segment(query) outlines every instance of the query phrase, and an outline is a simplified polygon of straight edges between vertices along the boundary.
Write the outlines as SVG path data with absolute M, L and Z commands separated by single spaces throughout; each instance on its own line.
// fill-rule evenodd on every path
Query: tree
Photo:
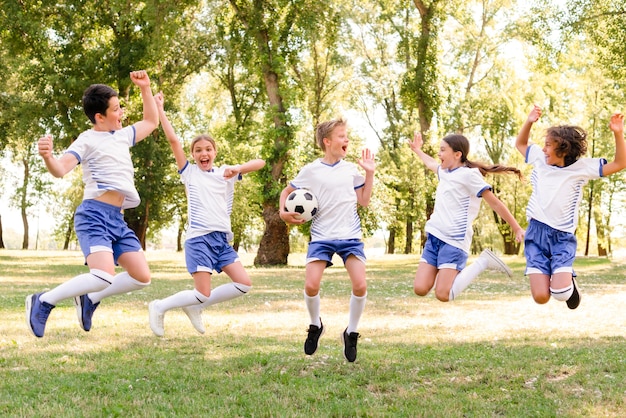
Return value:
M 328 4 L 307 0 L 294 1 L 278 0 L 255 1 L 251 3 L 240 0 L 230 0 L 230 4 L 246 36 L 255 47 L 255 62 L 264 86 L 267 103 L 265 107 L 266 117 L 271 126 L 264 134 L 263 155 L 267 164 L 260 174 L 263 187 L 263 199 L 262 203 L 265 228 L 255 260 L 256 265 L 286 264 L 289 251 L 289 237 L 287 225 L 280 219 L 277 205 L 280 192 L 286 184 L 286 171 L 290 158 L 290 153 L 294 146 L 294 128 L 290 111 L 297 101 L 296 94 L 290 87 L 291 80 L 289 70 L 293 70 L 304 49 L 313 50 L 308 40 L 313 39 L 313 33 L 322 33 L 325 26 L 333 23 L 334 18 L 328 19 L 331 8 Z

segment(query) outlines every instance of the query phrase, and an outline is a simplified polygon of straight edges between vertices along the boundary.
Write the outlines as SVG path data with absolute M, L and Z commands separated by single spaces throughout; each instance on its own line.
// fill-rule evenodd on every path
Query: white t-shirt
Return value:
M 425 226 L 426 232 L 433 235 L 448 244 L 461 249 L 469 254 L 473 233 L 472 224 L 480 209 L 482 192 L 491 188 L 477 168 L 471 168 L 464 166 L 459 167 L 453 170 L 443 170 L 440 165 L 437 169 L 439 181 L 436 191 L 435 204 L 433 212 Z
M 341 160 L 333 165 L 326 164 L 320 158 L 304 167 L 290 183 L 292 187 L 309 189 L 318 199 L 318 212 L 312 221 L 311 230 L 311 241 L 360 239 L 362 236 L 360 219 L 357 212 L 357 198 L 355 190 L 365 185 L 365 177 L 360 174 L 355 164 Z
M 134 183 L 134 169 L 129 148 L 135 145 L 135 126 L 128 126 L 119 130 L 108 132 L 96 131 L 92 129 L 83 132 L 78 137 L 68 148 L 66 152 L 74 155 L 82 166 L 83 170 L 84 194 L 84 199 L 93 199 L 99 197 L 107 191 L 113 190 L 121 193 L 126 197 L 121 207 L 125 209 L 137 207 L 141 201 Z
M 526 162 L 534 167 L 530 178 L 532 193 L 527 208 L 527 220 L 534 219 L 560 231 L 574 233 L 576 229 L 578 220 L 578 210 L 583 191 L 583 186 L 591 179 L 597 179 L 603 176 L 603 166 L 607 161 L 602 158 L 581 158 L 574 163 L 566 167 L 559 167 L 546 164 L 545 157 L 541 147 L 535 144 L 530 144 L 527 149 Z
M 226 232 L 229 241 L 233 239 L 230 216 L 232 209 L 234 194 L 234 183 L 242 178 L 240 174 L 229 179 L 224 178 L 225 167 L 217 167 L 210 171 L 203 171 L 197 165 L 188 163 L 179 172 L 186 189 L 188 204 L 188 229 L 186 233 L 186 240 L 213 232 Z

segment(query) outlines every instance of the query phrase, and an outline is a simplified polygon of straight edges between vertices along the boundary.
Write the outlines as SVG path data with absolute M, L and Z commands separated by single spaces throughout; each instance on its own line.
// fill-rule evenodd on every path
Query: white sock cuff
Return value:
M 569 286 L 564 288 L 558 289 L 554 289 L 550 286 L 550 292 L 552 296 L 553 297 L 557 300 L 562 301 L 566 301 L 570 298 L 573 293 L 574 289 L 572 284 Z
M 303 291 L 304 297 L 306 299 L 320 299 L 320 293 L 318 292 L 319 293 L 314 296 L 311 296 L 307 295 L 306 291 Z
M 367 293 L 366 291 L 365 295 L 361 296 L 357 296 L 353 294 L 355 293 L 351 293 L 351 297 L 356 299 L 358 300 L 367 299 Z
M 233 282 L 233 286 L 241 292 L 241 293 L 246 294 L 251 290 L 252 286 L 250 285 L 246 285 L 239 283 L 237 283 Z
M 101 280 L 105 282 L 109 285 L 113 282 L 114 276 L 110 274 L 105 271 L 98 269 L 93 268 L 89 270 L 91 274 Z
M 135 285 L 139 288 L 147 286 L 151 284 L 151 281 L 145 282 L 147 283 L 141 282 L 135 279 L 127 272 L 123 272 L 118 275 L 119 276 L 125 275 L 134 285 Z
M 201 292 L 194 288 L 193 292 L 194 296 L 198 301 L 198 303 L 203 303 L 207 301 L 208 299 L 208 297 L 201 293 Z

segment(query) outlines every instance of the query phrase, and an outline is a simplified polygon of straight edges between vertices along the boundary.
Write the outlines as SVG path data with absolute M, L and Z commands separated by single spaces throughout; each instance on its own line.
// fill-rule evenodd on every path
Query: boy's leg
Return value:
M 95 269 L 91 269 L 90 273 L 81 274 L 47 292 L 28 296 L 26 302 L 27 325 L 33 334 L 38 337 L 43 337 L 48 317 L 52 309 L 61 301 L 70 298 L 77 297 L 90 291 L 95 291 L 103 289 L 110 285 L 113 278 L 110 274 L 102 270 Z
M 350 362 L 355 362 L 357 355 L 357 345 L 359 334 L 357 331 L 359 322 L 365 307 L 367 295 L 366 270 L 364 261 L 351 254 L 345 261 L 345 266 L 350 278 L 352 285 L 352 291 L 349 308 L 349 322 L 347 327 L 342 334 L 342 340 L 344 344 L 344 357 Z
M 310 319 L 310 324 L 307 333 L 307 338 L 304 344 L 304 350 L 306 355 L 312 355 L 317 351 L 319 339 L 324 334 L 324 327 L 320 315 L 320 297 L 319 293 L 322 276 L 328 262 L 321 260 L 307 262 L 305 274 L 305 286 L 304 295 L 305 303 Z
M 93 292 L 88 294 L 90 300 L 95 304 L 99 303 L 103 299 L 111 296 L 130 292 L 136 290 L 141 289 L 150 284 L 150 271 L 144 253 L 140 251 L 122 253 L 118 259 L 119 264 L 127 271 L 118 274 L 114 277 L 110 286 L 99 292 Z

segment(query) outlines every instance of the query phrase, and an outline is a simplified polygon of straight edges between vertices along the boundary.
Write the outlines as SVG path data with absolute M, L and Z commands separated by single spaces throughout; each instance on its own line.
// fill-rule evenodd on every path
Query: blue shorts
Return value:
M 238 254 L 229 243 L 225 232 L 220 232 L 216 231 L 203 235 L 185 240 L 185 257 L 187 269 L 190 274 L 198 272 L 207 272 L 212 273 L 214 270 L 220 273 L 223 267 L 227 266 L 239 260 Z
M 566 272 L 574 274 L 573 265 L 576 256 L 577 240 L 575 234 L 558 230 L 551 227 L 538 221 L 531 219 L 525 234 L 525 246 L 524 253 L 527 265 L 525 274 L 542 274 L 551 275 L 555 273 Z
M 466 265 L 468 254 L 459 248 L 446 243 L 438 238 L 431 234 L 428 234 L 426 243 L 423 250 L 420 262 L 425 262 L 430 265 L 435 266 L 439 269 L 445 268 L 450 269 L 454 269 L 461 271 Z
M 310 242 L 308 246 L 306 264 L 315 261 L 326 261 L 326 267 L 329 267 L 333 265 L 332 258 L 335 253 L 341 257 L 345 265 L 347 258 L 352 254 L 364 263 L 366 262 L 366 259 L 364 251 L 364 245 L 362 241 L 358 239 L 352 239 L 348 240 L 337 240 L 315 241 Z
M 103 251 L 112 252 L 116 264 L 120 255 L 127 252 L 135 252 L 142 251 L 141 245 L 134 231 L 129 228 L 125 221 L 120 207 L 115 206 L 92 199 L 86 199 L 78 207 L 75 213 L 74 224 L 77 237 L 82 251 L 85 257 L 93 253 Z

